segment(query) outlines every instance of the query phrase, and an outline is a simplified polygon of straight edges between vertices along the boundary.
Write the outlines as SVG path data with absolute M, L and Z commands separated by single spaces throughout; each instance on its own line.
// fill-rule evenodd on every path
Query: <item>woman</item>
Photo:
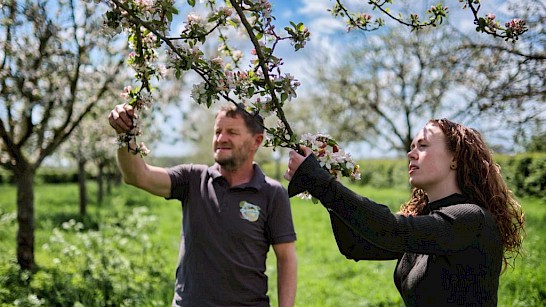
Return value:
M 508 189 L 501 176 L 499 167 L 493 161 L 491 153 L 478 132 L 445 119 L 429 121 L 414 139 L 407 155 L 409 159 L 409 181 L 413 188 L 411 199 L 402 206 L 398 214 L 391 213 L 388 207 L 376 203 L 351 191 L 322 169 L 309 148 L 303 148 L 306 158 L 291 150 L 286 177 L 290 182 L 288 191 L 291 197 L 306 190 L 329 210 L 333 229 L 340 252 L 350 259 L 359 260 L 398 260 L 394 276 L 395 284 L 407 306 L 496 306 L 499 277 L 503 266 L 509 265 L 510 254 L 519 254 L 521 248 L 524 223 L 521 207 Z

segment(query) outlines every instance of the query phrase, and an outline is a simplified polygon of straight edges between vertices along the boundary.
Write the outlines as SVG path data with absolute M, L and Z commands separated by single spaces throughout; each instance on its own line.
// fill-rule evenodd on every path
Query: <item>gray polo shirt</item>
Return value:
M 173 300 L 173 306 L 269 306 L 269 299 L 267 295 L 266 256 L 270 245 L 295 241 L 296 239 L 287 192 L 280 183 L 264 175 L 258 166 L 254 164 L 254 176 L 249 183 L 230 188 L 225 178 L 221 175 L 217 164 L 211 166 L 186 164 L 167 169 L 172 182 L 171 199 L 181 200 L 183 214 L 179 261 L 176 272 L 175 294 Z

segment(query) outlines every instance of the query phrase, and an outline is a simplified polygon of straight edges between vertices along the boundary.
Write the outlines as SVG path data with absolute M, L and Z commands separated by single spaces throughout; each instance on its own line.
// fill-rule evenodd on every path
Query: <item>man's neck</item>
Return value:
M 222 176 L 226 179 L 231 187 L 237 186 L 246 183 L 250 182 L 254 175 L 254 171 L 253 162 L 248 162 L 250 163 L 245 163 L 237 168 L 233 170 L 229 170 L 224 168 L 220 166 L 220 172 Z

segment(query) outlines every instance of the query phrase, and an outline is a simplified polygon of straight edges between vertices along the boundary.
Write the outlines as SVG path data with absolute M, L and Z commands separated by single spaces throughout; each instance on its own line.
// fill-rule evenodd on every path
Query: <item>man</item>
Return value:
M 269 306 L 269 299 L 267 295 L 266 256 L 271 244 L 277 257 L 278 287 L 278 306 L 294 306 L 296 290 L 297 264 L 294 240 L 296 240 L 287 192 L 278 182 L 267 177 L 253 161 L 256 152 L 263 140 L 263 122 L 259 116 L 254 116 L 233 105 L 221 109 L 216 115 L 212 145 L 216 163 L 210 167 L 204 165 L 184 164 L 169 168 L 162 168 L 149 165 L 138 155 L 134 155 L 126 147 L 118 150 L 118 164 L 125 182 L 156 195 L 181 201 L 183 216 L 179 261 L 177 268 L 173 306 Z M 117 105 L 109 116 L 110 125 L 119 133 L 131 130 L 135 112 L 128 104 Z M 129 144 L 129 148 L 134 148 L 136 144 Z

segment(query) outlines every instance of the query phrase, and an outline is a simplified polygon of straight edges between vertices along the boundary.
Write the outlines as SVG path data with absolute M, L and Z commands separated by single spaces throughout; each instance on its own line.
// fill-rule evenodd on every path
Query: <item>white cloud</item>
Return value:
M 301 6 L 297 11 L 298 14 L 304 17 L 307 21 L 306 25 L 311 32 L 312 36 L 312 39 L 316 39 L 326 35 L 332 34 L 338 31 L 345 29 L 344 21 L 331 15 L 332 14 L 328 11 L 332 6 L 332 2 L 329 0 L 316 0 L 314 1 L 303 1 Z
M 314 14 L 322 14 L 326 13 L 327 15 L 327 9 L 331 8 L 332 2 L 329 0 L 317 0 L 313 1 L 303 1 L 301 7 L 298 11 L 299 14 L 305 15 L 309 15 L 314 16 Z
M 333 18 L 332 16 L 329 17 L 317 18 L 309 22 L 307 26 L 313 37 L 321 37 L 325 35 L 330 35 L 346 29 L 345 23 L 342 20 Z

